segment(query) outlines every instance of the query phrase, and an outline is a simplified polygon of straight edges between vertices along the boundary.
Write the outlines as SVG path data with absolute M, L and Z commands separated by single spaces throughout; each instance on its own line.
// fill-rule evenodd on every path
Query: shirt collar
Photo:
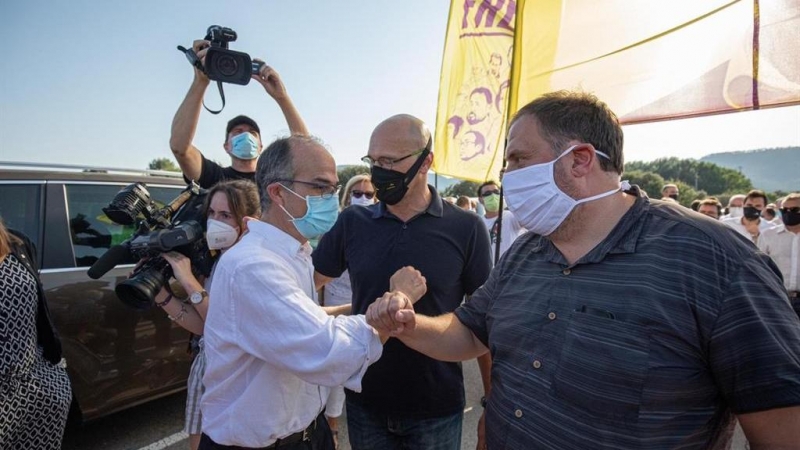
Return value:
M 636 197 L 634 204 L 622 217 L 606 238 L 576 263 L 577 264 L 601 262 L 609 254 L 617 254 L 634 253 L 639 236 L 644 226 L 644 214 L 649 211 L 651 204 L 648 198 L 643 196 L 637 185 L 624 192 Z M 543 252 L 546 259 L 552 262 L 566 264 L 565 259 L 549 239 L 543 236 L 538 236 L 532 243 L 532 252 Z
M 268 242 L 271 250 L 282 252 L 291 255 L 310 255 L 312 250 L 308 241 L 301 243 L 295 238 L 271 224 L 258 220 L 252 220 L 247 223 L 248 232 L 253 234 Z
M 429 191 L 431 194 L 431 200 L 427 208 L 423 213 L 429 214 L 435 217 L 442 217 L 443 211 L 443 201 L 434 187 L 428 184 Z M 385 204 L 383 202 L 379 202 L 377 206 L 372 213 L 372 218 L 376 219 L 387 216 L 394 217 L 387 209 Z

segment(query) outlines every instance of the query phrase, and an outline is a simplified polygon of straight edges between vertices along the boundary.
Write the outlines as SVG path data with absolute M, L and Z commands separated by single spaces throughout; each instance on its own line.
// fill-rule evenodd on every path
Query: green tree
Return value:
M 625 171 L 639 171 L 656 173 L 666 180 L 674 180 L 683 182 L 688 186 L 698 190 L 702 190 L 712 195 L 717 195 L 728 192 L 746 192 L 752 188 L 752 182 L 741 173 L 733 169 L 725 168 L 709 162 L 672 157 L 659 159 L 651 162 L 634 161 L 625 165 Z
M 441 195 L 444 197 L 457 197 L 461 196 L 474 197 L 477 195 L 477 189 L 480 184 L 472 181 L 465 180 L 452 185 L 445 189 Z
M 680 180 L 670 180 L 669 183 L 676 184 L 679 190 L 679 203 L 687 208 L 690 207 L 692 202 L 697 199 L 703 199 L 707 197 L 706 191 L 701 190 L 696 190 L 688 184 Z M 660 198 L 660 191 L 659 196 Z
M 169 158 L 157 158 L 152 160 L 148 165 L 148 169 L 153 170 L 160 170 L 174 172 L 181 172 L 180 168 Z

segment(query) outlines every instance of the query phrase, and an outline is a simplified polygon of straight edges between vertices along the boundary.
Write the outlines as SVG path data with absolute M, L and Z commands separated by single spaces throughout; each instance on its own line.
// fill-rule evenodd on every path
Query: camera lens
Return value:
M 148 309 L 153 303 L 155 297 L 167 281 L 167 276 L 157 267 L 148 267 L 132 277 L 119 283 L 115 288 L 115 293 L 122 302 L 131 307 L 136 309 L 143 310 Z
M 220 55 L 216 60 L 216 68 L 219 73 L 227 77 L 231 77 L 235 76 L 238 72 L 238 63 L 235 58 L 229 55 Z

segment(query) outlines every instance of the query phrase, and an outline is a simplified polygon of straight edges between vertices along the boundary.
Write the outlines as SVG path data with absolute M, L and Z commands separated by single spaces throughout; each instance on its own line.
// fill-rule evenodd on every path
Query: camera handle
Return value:
M 185 55 L 189 63 L 198 70 L 202 72 L 202 73 L 206 73 L 205 69 L 194 51 L 190 48 L 188 49 L 180 45 L 176 47 L 180 51 Z M 217 84 L 221 99 L 222 105 L 220 109 L 215 111 L 210 109 L 205 105 L 205 101 L 203 99 L 203 107 L 209 112 L 215 115 L 219 114 L 223 110 L 225 106 L 225 97 L 223 87 L 221 82 L 217 80 Z

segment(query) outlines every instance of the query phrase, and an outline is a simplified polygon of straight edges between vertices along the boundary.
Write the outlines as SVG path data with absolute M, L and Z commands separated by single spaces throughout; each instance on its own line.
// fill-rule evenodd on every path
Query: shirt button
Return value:
M 567 269 L 565 269 L 561 272 L 565 275 L 570 275 L 571 271 L 568 267 Z
M 519 409 L 516 409 L 514 415 L 515 413 L 515 417 L 520 418 L 523 416 L 523 412 Z
M 541 362 L 538 360 L 534 360 L 532 364 L 535 369 L 537 369 L 541 368 Z
M 403 224 L 402 229 L 405 229 L 403 230 L 407 229 L 407 224 Z
M 555 320 L 557 316 L 556 317 L 556 313 L 552 312 L 550 312 L 547 317 L 548 317 L 549 320 Z

